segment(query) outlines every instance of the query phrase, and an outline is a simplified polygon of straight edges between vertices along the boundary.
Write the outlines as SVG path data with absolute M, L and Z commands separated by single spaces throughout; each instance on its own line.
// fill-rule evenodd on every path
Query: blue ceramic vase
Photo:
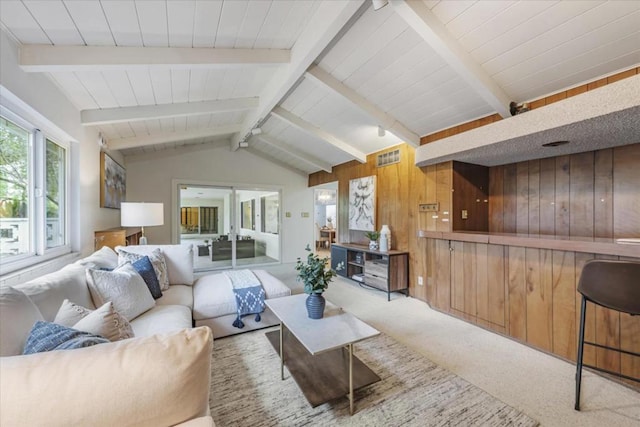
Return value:
M 314 293 L 310 293 L 306 300 L 306 305 L 308 313 L 308 317 L 312 319 L 322 319 L 326 302 L 322 294 Z

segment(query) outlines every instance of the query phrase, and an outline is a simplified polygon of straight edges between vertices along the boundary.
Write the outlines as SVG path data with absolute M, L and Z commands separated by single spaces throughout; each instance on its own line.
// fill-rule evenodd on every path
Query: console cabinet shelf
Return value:
M 104 246 L 107 246 L 113 249 L 117 246 L 135 245 L 139 244 L 140 237 L 142 236 L 141 227 L 117 227 L 111 229 L 96 231 L 94 233 L 94 249 L 98 250 Z
M 408 252 L 400 251 L 393 251 L 383 252 L 371 250 L 366 246 L 347 244 L 332 244 L 331 249 L 331 267 L 339 275 L 358 282 L 369 287 L 386 292 L 389 301 L 391 292 L 401 292 L 408 296 L 409 288 L 409 271 Z M 337 270 L 339 263 L 344 265 L 343 269 Z

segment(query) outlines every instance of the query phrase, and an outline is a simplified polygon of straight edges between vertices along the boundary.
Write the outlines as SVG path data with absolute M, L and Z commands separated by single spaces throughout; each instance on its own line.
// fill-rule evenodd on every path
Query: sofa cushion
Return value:
M 30 354 L 55 350 L 68 350 L 82 348 L 92 346 L 98 344 L 109 343 L 109 340 L 101 336 L 78 330 L 54 323 L 45 321 L 37 321 L 33 327 L 25 344 L 23 354 Z
M 204 327 L 171 333 L 104 344 L 72 351 L 49 352 L 23 356 L 0 358 L 0 426 L 30 425 L 35 426 L 118 426 L 125 425 L 148 426 L 173 425 L 208 414 L 212 334 L 208 328 Z
M 92 311 L 66 300 L 65 300 L 54 320 L 55 323 L 59 324 L 79 330 L 102 336 L 111 341 L 117 341 L 123 339 L 132 338 L 134 334 L 131 326 L 127 319 L 115 310 L 111 301 L 106 303 L 97 309 Z
M 76 264 L 82 265 L 93 268 L 114 269 L 118 264 L 118 256 L 116 252 L 111 248 L 107 246 L 103 246 L 103 247 L 87 257 L 76 261 Z
M 133 329 L 135 336 L 148 336 L 159 333 L 165 333 L 182 329 L 188 329 L 192 327 L 192 316 L 189 308 L 181 305 L 159 305 L 131 321 L 131 325 Z
M 236 301 L 229 279 L 224 273 L 206 275 L 198 279 L 193 288 L 194 297 L 193 318 L 197 320 L 219 317 L 237 312 Z M 291 295 L 291 289 L 281 281 L 264 270 L 252 270 L 261 283 L 267 298 L 276 298 Z
M 87 286 L 87 280 L 84 266 L 77 264 L 68 264 L 60 270 L 40 277 L 23 284 L 14 286 L 23 292 L 36 304 L 45 320 L 49 321 L 53 321 L 60 307 L 66 298 L 75 303 L 94 310 L 96 307 L 93 303 L 91 295 Z
M 118 249 L 119 263 L 121 265 L 126 262 L 133 263 L 147 256 L 151 262 L 161 289 L 162 290 L 168 289 L 169 285 L 169 280 L 167 267 L 164 255 L 161 250 L 158 248 L 152 251 L 148 254 L 141 254 L 122 249 Z
M 0 287 L 0 356 L 12 356 L 22 354 L 23 348 L 29 334 L 32 328 L 36 322 L 44 320 L 42 315 L 34 303 L 21 291 L 10 287 Z
M 112 301 L 115 309 L 127 319 L 130 321 L 154 306 L 155 302 L 142 278 L 133 267 L 130 263 L 126 263 L 111 271 L 106 271 L 94 269 L 89 269 L 86 271 L 87 281 L 96 305 L 102 305 L 108 301 Z
M 133 266 L 136 270 L 141 276 L 145 282 L 150 292 L 154 299 L 162 298 L 162 291 L 154 268 L 148 256 L 144 256 L 132 263 Z
M 183 244 L 181 245 L 145 245 L 123 246 L 117 246 L 116 251 L 122 249 L 128 252 L 136 253 L 144 255 L 149 255 L 155 249 L 161 249 L 164 256 L 168 271 L 168 277 L 170 285 L 193 285 L 194 279 L 193 269 L 194 261 L 193 244 Z
M 171 285 L 168 290 L 166 290 L 161 298 L 156 300 L 156 305 L 183 305 L 188 307 L 191 309 L 193 306 L 193 287 L 185 285 Z

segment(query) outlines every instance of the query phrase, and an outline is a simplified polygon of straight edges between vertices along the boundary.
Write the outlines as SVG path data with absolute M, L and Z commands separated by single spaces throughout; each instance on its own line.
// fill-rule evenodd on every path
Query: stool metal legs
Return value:
M 586 311 L 586 299 L 583 295 L 581 305 L 580 324 L 579 328 L 578 349 L 577 361 L 576 380 L 575 410 L 580 410 L 580 396 L 581 382 L 583 362 L 584 334 Z

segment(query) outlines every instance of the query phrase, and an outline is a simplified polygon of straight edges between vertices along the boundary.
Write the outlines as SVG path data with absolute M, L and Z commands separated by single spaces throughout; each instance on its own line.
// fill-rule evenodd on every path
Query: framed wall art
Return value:
M 349 187 L 349 229 L 354 230 L 371 231 L 375 231 L 375 192 L 376 176 L 369 176 L 350 180 Z
M 120 209 L 121 202 L 125 201 L 126 189 L 126 176 L 125 169 L 104 152 L 100 152 L 100 207 L 118 209 Z

